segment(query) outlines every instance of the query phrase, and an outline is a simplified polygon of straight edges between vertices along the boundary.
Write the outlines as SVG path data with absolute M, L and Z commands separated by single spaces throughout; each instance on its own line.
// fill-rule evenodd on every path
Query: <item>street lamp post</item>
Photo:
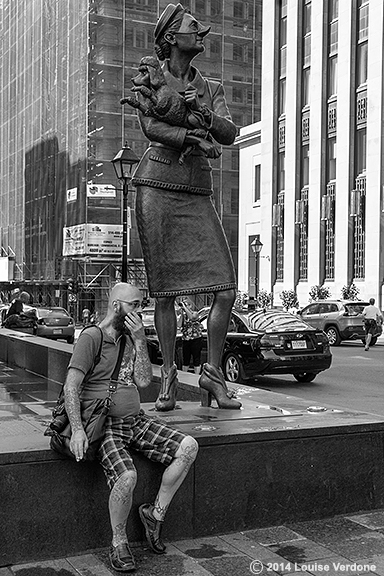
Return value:
M 129 183 L 131 179 L 133 168 L 140 160 L 133 150 L 125 143 L 124 147 L 120 150 L 112 161 L 117 178 L 123 183 L 123 228 L 122 251 L 122 265 L 121 278 L 122 282 L 127 282 L 127 276 L 128 244 L 127 240 L 128 236 L 127 232 L 128 226 L 128 199 Z
M 263 243 L 260 240 L 258 236 L 256 236 L 250 245 L 253 253 L 255 257 L 255 302 L 257 299 L 259 288 L 259 269 L 258 271 L 259 257 L 260 253 L 263 247 Z

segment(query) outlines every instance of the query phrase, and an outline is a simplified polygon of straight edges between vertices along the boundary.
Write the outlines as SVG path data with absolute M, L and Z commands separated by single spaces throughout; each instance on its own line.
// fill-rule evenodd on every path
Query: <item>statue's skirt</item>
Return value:
M 221 223 L 212 201 L 212 196 L 156 188 L 142 185 L 137 187 L 136 204 L 136 216 L 151 297 L 160 297 L 212 292 L 236 288 L 236 281 L 234 268 L 226 237 Z

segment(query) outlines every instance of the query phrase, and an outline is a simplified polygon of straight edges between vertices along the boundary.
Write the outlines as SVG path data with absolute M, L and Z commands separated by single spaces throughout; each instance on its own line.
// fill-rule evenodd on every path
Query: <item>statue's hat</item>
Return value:
M 178 13 L 186 10 L 179 2 L 177 5 L 173 4 L 168 4 L 160 16 L 155 28 L 154 32 L 155 40 L 157 40 Z

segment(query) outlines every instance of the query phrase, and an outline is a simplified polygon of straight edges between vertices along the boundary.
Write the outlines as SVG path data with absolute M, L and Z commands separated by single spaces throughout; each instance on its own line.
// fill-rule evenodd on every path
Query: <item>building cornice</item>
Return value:
M 261 142 L 261 132 L 260 121 L 259 123 L 253 124 L 245 127 L 240 130 L 240 134 L 235 140 L 234 145 L 238 145 L 241 148 L 247 147 Z

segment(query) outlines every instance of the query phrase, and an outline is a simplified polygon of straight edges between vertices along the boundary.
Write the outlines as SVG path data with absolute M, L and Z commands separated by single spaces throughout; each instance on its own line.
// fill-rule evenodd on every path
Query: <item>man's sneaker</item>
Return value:
M 157 554 L 162 554 L 166 552 L 166 548 L 161 539 L 161 533 L 163 522 L 155 519 L 153 515 L 153 505 L 149 504 L 144 504 L 139 507 L 139 511 L 140 517 L 145 529 L 145 534 L 148 542 L 152 550 Z
M 136 564 L 130 549 L 127 543 L 122 543 L 117 546 L 111 546 L 109 554 L 109 557 L 112 568 L 117 571 L 124 572 L 132 572 L 136 570 Z

